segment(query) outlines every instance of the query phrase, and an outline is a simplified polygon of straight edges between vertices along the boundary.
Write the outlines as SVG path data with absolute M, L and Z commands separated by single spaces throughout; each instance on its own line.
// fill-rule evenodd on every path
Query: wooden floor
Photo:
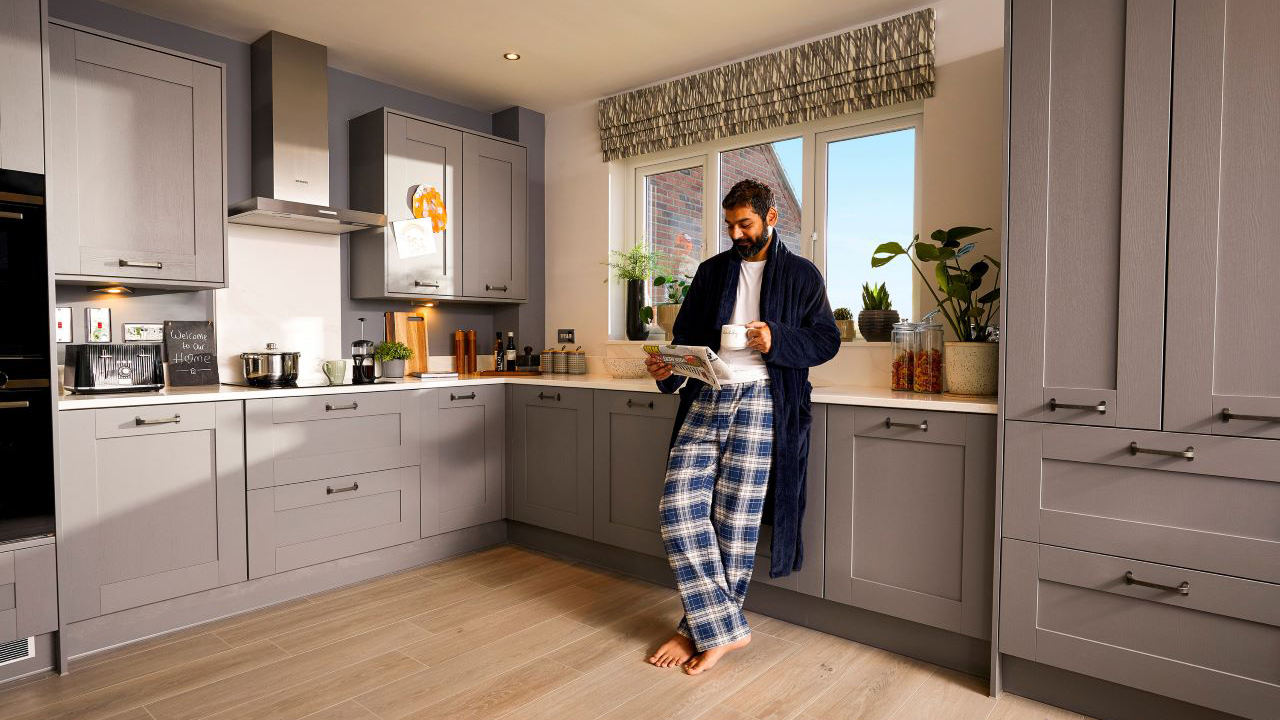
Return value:
M 669 589 L 510 545 L 506 545 L 108 651 L 73 663 L 70 676 L 29 679 L 0 690 L 0 717 L 28 720 L 143 720 L 252 719 L 364 720 L 501 718 L 505 720 L 623 718 L 699 720 L 800 719 L 1061 720 L 1083 717 L 1006 694 L 998 702 L 986 696 L 982 680 L 752 613 L 753 642 L 702 676 L 690 677 L 677 668 L 659 669 L 644 662 L 647 653 L 670 634 L 681 613 L 678 595 Z

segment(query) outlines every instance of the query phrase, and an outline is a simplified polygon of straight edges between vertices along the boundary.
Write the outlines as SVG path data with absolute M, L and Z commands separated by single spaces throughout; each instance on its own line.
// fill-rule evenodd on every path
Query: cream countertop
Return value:
M 637 392 L 658 392 L 655 384 L 647 379 L 619 379 L 606 375 L 548 375 L 530 378 L 490 378 L 408 379 L 398 382 L 356 386 L 351 385 L 301 388 L 253 388 L 227 385 L 183 388 L 168 388 L 159 392 L 86 395 L 62 394 L 59 399 L 58 410 L 67 410 L 299 396 L 375 392 L 498 384 L 540 385 Z M 931 395 L 892 391 L 885 388 L 815 383 L 811 400 L 816 403 L 988 414 L 996 414 L 997 408 L 996 398 L 973 398 L 945 395 Z

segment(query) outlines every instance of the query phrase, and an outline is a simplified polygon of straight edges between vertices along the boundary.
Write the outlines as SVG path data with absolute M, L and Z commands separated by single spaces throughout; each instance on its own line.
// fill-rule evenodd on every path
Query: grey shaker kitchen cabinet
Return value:
M 511 387 L 509 425 L 510 453 L 513 494 L 513 518 L 518 521 L 590 539 L 593 535 L 594 519 L 593 492 L 593 459 L 594 435 L 593 390 L 551 386 L 516 385 Z
M 422 505 L 421 536 L 425 537 L 500 520 L 504 517 L 505 508 L 506 392 L 501 384 L 436 389 L 422 404 L 424 445 L 421 482 Z
M 767 519 L 762 523 L 756 551 L 753 581 L 815 596 L 822 597 L 824 588 L 827 491 L 827 437 L 828 405 L 818 404 L 811 407 L 812 423 L 810 435 L 806 488 L 806 504 L 802 520 L 801 535 L 804 548 L 804 556 L 802 568 L 779 578 L 769 578 L 772 528 Z
M 1002 551 L 1000 652 L 1256 720 L 1272 720 L 1280 701 L 1280 585 L 1005 538 Z
M 3 71 L 0 75 L 0 168 L 35 173 L 44 173 L 44 54 L 42 41 L 45 13 L 43 0 L 0 0 L 0 67 Z
M 678 396 L 657 393 L 595 391 L 594 507 L 594 540 L 659 557 L 666 557 L 659 529 L 659 506 L 664 484 L 669 445 L 679 400 Z
M 1169 115 L 1173 44 L 1173 0 L 1013 0 L 1011 7 L 1010 169 L 1009 266 L 1004 289 L 1006 323 L 1001 336 L 1008 346 L 1004 399 L 1007 418 L 1159 430 L 1161 419 L 1161 369 L 1163 364 L 1166 225 L 1169 151 Z M 1205 333 L 1211 326 L 1171 314 L 1169 327 L 1192 343 L 1211 347 Z
M 212 402 L 69 411 L 59 414 L 60 499 L 59 572 L 66 622 L 73 622 L 245 580 L 247 576 L 245 503 L 244 416 L 241 402 Z
M 408 297 L 450 297 L 462 294 L 464 197 L 463 192 L 463 131 L 382 108 L 349 121 L 351 179 L 350 202 L 353 209 L 386 214 L 388 226 L 384 228 L 371 228 L 351 234 L 351 296 L 361 298 Z M 441 194 L 446 210 L 446 224 L 442 233 L 423 235 L 429 252 L 402 255 L 395 237 L 394 222 L 412 219 L 412 193 L 418 185 L 434 186 Z
M 995 417 L 898 409 L 831 406 L 828 411 L 826 580 L 824 593 L 827 599 L 980 638 L 989 637 L 991 553 L 993 530 Z
M 1176 24 L 1170 186 L 1169 229 L 1168 358 L 1166 363 L 1164 430 L 1280 439 L 1280 373 L 1276 372 L 1280 343 L 1272 300 L 1280 262 L 1273 230 L 1280 221 L 1280 152 L 1272 123 L 1280 97 L 1274 74 L 1280 60 L 1274 32 L 1280 22 L 1280 4 L 1262 1 L 1220 0 L 1179 4 Z
M 527 262 L 527 164 L 525 147 L 506 141 L 467 133 L 463 139 L 463 193 L 467 206 L 467 214 L 463 221 L 463 296 L 512 300 L 528 299 Z
M 223 66 L 52 22 L 49 27 L 50 73 L 47 194 L 51 256 L 57 279 L 71 282 L 122 281 L 178 287 L 216 287 L 224 284 L 226 218 Z
M 56 553 L 54 543 L 0 553 L 0 644 L 58 630 L 57 606 Z

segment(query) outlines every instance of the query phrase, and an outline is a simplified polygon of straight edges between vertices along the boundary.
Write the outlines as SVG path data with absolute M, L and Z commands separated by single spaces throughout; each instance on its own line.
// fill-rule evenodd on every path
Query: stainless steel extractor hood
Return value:
M 329 206 L 327 47 L 273 31 L 258 39 L 251 47 L 252 89 L 252 186 L 255 197 L 230 205 L 227 219 L 231 223 L 335 234 L 386 225 L 385 215 Z

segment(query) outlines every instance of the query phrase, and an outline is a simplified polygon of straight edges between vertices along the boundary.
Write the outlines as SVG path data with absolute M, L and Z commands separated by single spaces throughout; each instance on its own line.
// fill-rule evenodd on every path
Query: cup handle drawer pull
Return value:
M 646 403 L 635 402 L 631 399 L 626 400 L 626 405 L 629 409 L 634 406 L 645 407 L 649 409 L 654 409 L 654 401 L 650 401 Z
M 907 423 L 893 422 L 890 416 L 885 418 L 884 426 L 887 430 L 895 427 L 917 429 L 923 432 L 928 432 L 928 424 L 927 419 L 918 423 Z
M 1107 411 L 1107 401 L 1100 401 L 1095 404 L 1082 404 L 1060 403 L 1055 398 L 1051 398 L 1048 404 L 1050 412 L 1056 412 L 1058 408 L 1067 409 L 1093 410 L 1101 415 L 1105 415 Z
M 175 414 L 174 416 L 167 418 L 145 419 L 141 417 L 135 417 L 135 426 L 148 426 L 168 424 L 176 424 L 181 422 L 181 415 Z
M 1193 446 L 1189 446 L 1184 450 L 1168 450 L 1148 448 L 1142 448 L 1135 442 L 1131 442 L 1129 446 L 1129 451 L 1131 455 L 1137 455 L 1141 453 L 1183 458 L 1189 461 L 1193 461 L 1196 458 Z
M 163 262 L 151 262 L 128 260 L 123 258 L 118 260 L 118 266 L 123 267 L 146 268 L 159 270 L 163 268 Z
M 1184 596 L 1189 595 L 1190 588 L 1189 582 L 1185 581 L 1176 586 L 1162 584 L 1145 581 L 1135 578 L 1133 571 L 1127 571 L 1124 576 L 1126 585 L 1134 585 L 1172 592 L 1176 592 Z
M 357 491 L 359 488 L 358 482 L 354 482 L 351 486 L 340 488 L 334 488 L 326 485 L 326 495 Z
M 1280 416 L 1272 416 L 1234 413 L 1229 409 L 1223 409 L 1221 412 L 1221 419 L 1223 423 L 1228 423 L 1233 419 L 1248 420 L 1266 422 L 1280 423 Z
M 538 399 L 543 400 L 551 400 L 560 401 L 561 396 L 559 392 L 552 394 L 547 394 L 540 392 L 538 395 Z
M 325 408 L 326 412 L 342 410 L 354 410 L 358 409 L 358 402 L 353 402 L 348 405 L 333 405 L 326 402 Z
M 476 394 L 473 391 L 472 393 L 461 395 L 450 393 L 450 401 L 467 400 L 473 400 L 476 398 Z
M 487 292 L 488 291 L 495 291 L 508 292 L 508 286 L 506 285 L 499 286 L 495 285 L 486 284 L 485 288 Z

